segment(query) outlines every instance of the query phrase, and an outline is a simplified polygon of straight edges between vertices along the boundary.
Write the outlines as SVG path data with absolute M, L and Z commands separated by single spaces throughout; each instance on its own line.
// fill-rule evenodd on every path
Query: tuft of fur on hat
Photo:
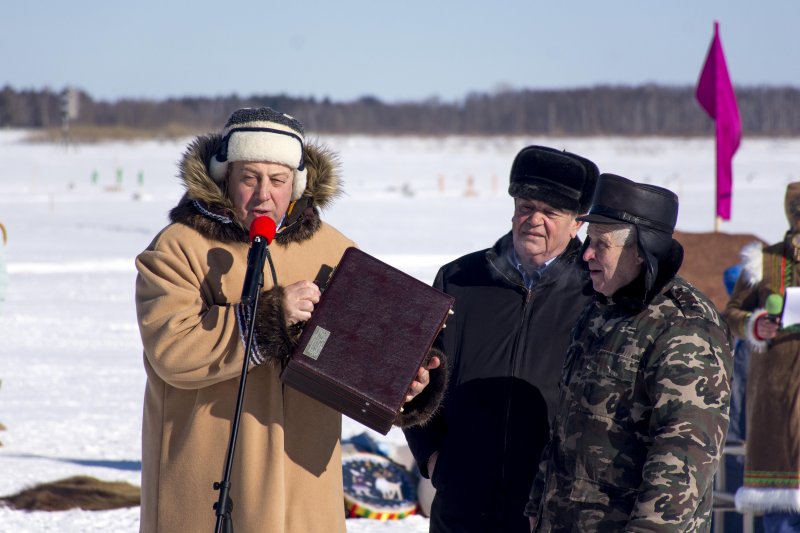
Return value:
M 301 197 L 306 188 L 307 176 L 304 160 L 305 133 L 302 124 L 294 118 L 268 107 L 261 108 L 243 108 L 236 111 L 229 118 L 222 132 L 222 142 L 218 150 L 210 159 L 209 170 L 212 178 L 219 184 L 225 179 L 228 163 L 238 161 L 264 161 L 286 165 L 294 171 L 292 201 Z

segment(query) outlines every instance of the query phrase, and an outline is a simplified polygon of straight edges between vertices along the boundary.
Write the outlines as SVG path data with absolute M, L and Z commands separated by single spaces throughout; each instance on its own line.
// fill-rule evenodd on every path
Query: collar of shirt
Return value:
M 519 259 L 512 244 L 507 255 L 508 262 L 521 274 L 524 284 L 529 290 L 533 288 L 542 275 L 545 269 L 557 259 L 557 256 L 547 261 L 530 275 L 526 271 L 523 267 L 521 262 Z

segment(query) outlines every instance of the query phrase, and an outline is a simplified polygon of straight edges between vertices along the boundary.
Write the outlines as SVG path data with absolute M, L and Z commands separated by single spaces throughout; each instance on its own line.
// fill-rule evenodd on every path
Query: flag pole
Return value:
M 719 180 L 715 178 L 715 204 L 714 227 L 714 233 L 721 233 L 722 219 L 720 213 L 720 209 Z M 720 152 L 718 129 L 720 124 L 715 120 L 715 177 L 719 175 L 719 150 Z M 715 22 L 715 36 L 717 32 L 717 22 Z

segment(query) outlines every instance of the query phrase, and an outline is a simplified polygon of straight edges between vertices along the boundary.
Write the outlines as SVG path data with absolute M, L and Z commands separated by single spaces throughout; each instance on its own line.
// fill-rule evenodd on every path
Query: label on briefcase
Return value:
M 325 329 L 320 326 L 316 326 L 302 354 L 316 360 L 318 359 L 321 352 L 324 348 L 326 342 L 330 335 L 330 331 Z

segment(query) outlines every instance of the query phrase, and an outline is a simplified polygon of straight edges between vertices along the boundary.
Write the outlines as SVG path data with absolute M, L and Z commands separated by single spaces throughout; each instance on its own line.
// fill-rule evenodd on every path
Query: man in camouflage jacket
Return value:
M 531 519 L 532 531 L 619 532 L 647 532 L 709 531 L 711 522 L 712 487 L 727 429 L 732 361 L 727 328 L 710 300 L 676 274 L 684 257 L 682 247 L 671 237 L 677 217 L 677 197 L 666 189 L 637 183 L 605 173 L 599 179 L 592 208 L 584 219 L 590 222 L 583 257 L 588 264 L 596 298 L 577 321 L 562 374 L 558 413 L 526 510 Z

